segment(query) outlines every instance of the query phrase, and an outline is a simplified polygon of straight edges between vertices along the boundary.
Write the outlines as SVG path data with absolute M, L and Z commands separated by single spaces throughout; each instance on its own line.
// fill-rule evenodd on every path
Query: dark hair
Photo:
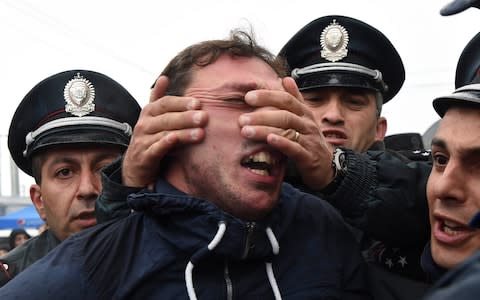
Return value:
M 15 239 L 17 235 L 21 235 L 22 234 L 26 236 L 27 238 L 31 238 L 31 236 L 27 233 L 25 229 L 21 228 L 17 228 L 12 230 L 9 237 L 9 241 L 10 249 L 14 249 L 15 247 Z
M 169 79 L 169 85 L 166 92 L 167 95 L 181 96 L 190 82 L 192 68 L 195 66 L 203 67 L 213 63 L 223 54 L 228 54 L 234 57 L 255 57 L 260 59 L 266 63 L 281 77 L 286 76 L 286 71 L 283 62 L 276 60 L 274 55 L 267 49 L 257 44 L 252 33 L 249 33 L 236 29 L 231 31 L 229 39 L 219 40 L 210 40 L 201 42 L 188 47 L 175 56 L 163 70 L 162 75 L 166 75 Z
M 31 167 L 32 165 L 32 175 L 35 180 L 35 183 L 39 185 L 41 184 L 42 179 L 41 175 L 42 167 L 46 160 L 45 152 L 43 151 L 39 151 L 39 152 L 32 156 L 31 161 L 32 159 Z

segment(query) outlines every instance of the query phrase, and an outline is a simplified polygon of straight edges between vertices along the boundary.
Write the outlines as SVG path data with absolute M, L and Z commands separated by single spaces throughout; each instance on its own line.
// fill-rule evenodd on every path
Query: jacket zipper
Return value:
M 228 262 L 229 261 L 225 260 L 224 269 L 224 277 L 226 285 L 226 292 L 227 300 L 232 300 L 233 298 L 233 288 L 232 281 L 229 274 Z
M 251 248 L 252 240 L 253 235 L 256 224 L 255 222 L 247 222 L 246 225 L 247 233 L 244 251 L 242 257 L 242 259 L 244 259 L 248 256 L 250 248 Z

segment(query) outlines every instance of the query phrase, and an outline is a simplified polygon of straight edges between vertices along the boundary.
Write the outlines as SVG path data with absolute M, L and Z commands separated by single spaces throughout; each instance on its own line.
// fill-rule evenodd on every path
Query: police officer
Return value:
M 366 258 L 371 262 L 375 294 L 380 299 L 407 299 L 421 295 L 428 286 L 420 282 L 426 279 L 419 263 L 421 253 L 429 235 L 428 216 L 425 187 L 429 172 L 428 153 L 421 152 L 408 156 L 418 158 L 421 162 L 413 161 L 397 152 L 385 151 L 384 139 L 388 122 L 381 115 L 381 106 L 391 100 L 399 91 L 404 81 L 404 68 L 400 56 L 386 36 L 375 28 L 359 20 L 348 17 L 335 15 L 322 17 L 311 22 L 294 35 L 278 54 L 285 59 L 307 104 L 314 113 L 317 122 L 326 140 L 336 148 L 334 155 L 335 178 L 325 187 L 308 186 L 338 209 L 351 224 L 360 230 L 365 240 Z M 342 157 L 343 166 L 336 163 L 336 157 Z
M 450 137 L 452 139 L 476 139 L 478 132 L 470 129 L 478 126 L 478 118 L 480 107 L 480 34 L 479 32 L 467 45 L 463 52 L 457 65 L 456 84 L 457 88 L 453 94 L 435 99 L 433 103 L 435 109 L 440 116 L 444 119 L 450 110 L 454 111 L 462 107 L 468 107 L 467 113 L 478 117 L 471 119 L 474 124 L 467 124 L 469 130 L 460 130 L 457 134 Z M 478 298 L 479 287 L 478 282 L 478 276 L 480 269 L 479 261 L 480 253 L 480 245 L 476 245 L 472 250 L 477 249 L 475 254 L 449 272 L 444 276 L 445 269 L 438 268 L 430 268 L 434 270 L 443 270 L 437 274 L 437 277 L 444 275 L 434 286 L 426 299 L 474 299 Z M 475 192 L 471 192 L 477 189 L 478 185 L 474 175 L 471 175 L 472 181 L 463 181 L 463 188 L 459 191 L 462 191 L 470 197 L 466 200 L 462 200 L 462 206 L 471 205 L 479 209 L 480 205 L 480 200 Z M 477 213 L 470 222 L 470 227 L 478 229 L 472 232 L 477 232 L 480 227 L 480 213 Z M 464 162 L 464 166 L 471 166 L 478 163 L 474 157 Z M 464 122 L 462 115 L 458 114 L 462 119 L 455 122 L 451 122 L 448 124 L 460 124 Z M 460 167 L 456 174 L 461 174 L 462 170 Z M 432 258 L 430 262 L 436 266 Z M 447 139 L 447 143 L 454 142 Z M 467 159 L 466 155 L 463 160 Z M 472 147 L 475 145 L 468 145 Z
M 30 197 L 40 216 L 48 225 L 49 229 L 16 248 L 1 259 L 0 268 L 0 284 L 2 285 L 36 261 L 44 256 L 62 241 L 73 234 L 96 224 L 95 209 L 95 201 L 101 190 L 100 170 L 121 155 L 128 145 L 132 131 L 140 112 L 140 105 L 123 86 L 104 74 L 87 70 L 70 70 L 49 76 L 33 87 L 18 106 L 11 122 L 8 138 L 8 144 L 11 155 L 19 168 L 36 180 L 30 189 Z

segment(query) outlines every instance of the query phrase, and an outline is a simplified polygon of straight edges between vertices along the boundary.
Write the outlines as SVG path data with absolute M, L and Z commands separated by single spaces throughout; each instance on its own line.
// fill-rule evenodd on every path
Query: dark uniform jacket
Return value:
M 0 258 L 0 286 L 4 285 L 10 280 L 35 262 L 43 257 L 53 249 L 61 242 L 53 235 L 50 230 L 45 230 L 43 233 L 30 239 L 21 245 L 12 250 L 4 256 Z
M 365 265 L 353 234 L 333 207 L 309 194 L 303 193 L 287 184 L 283 184 L 279 202 L 268 216 L 256 222 L 245 222 L 225 213 L 209 202 L 186 195 L 163 181 L 158 181 L 154 192 L 146 191 L 130 195 L 128 202 L 135 212 L 124 218 L 82 231 L 66 240 L 47 256 L 20 274 L 0 290 L 0 299 L 197 299 L 280 299 L 273 295 L 278 292 L 283 299 L 370 299 L 366 284 Z
M 430 237 L 430 228 L 428 214 L 428 204 L 426 196 L 426 186 L 431 169 L 430 155 L 429 151 L 393 151 L 384 149 L 383 143 L 377 142 L 366 153 L 357 153 L 347 149 L 342 149 L 346 152 L 347 172 L 336 188 L 327 195 L 321 191 L 312 191 L 304 187 L 300 177 L 291 172 L 287 180 L 306 191 L 320 196 L 328 201 L 344 216 L 345 220 L 359 231 L 358 235 L 363 245 L 364 255 L 369 264 L 370 283 L 376 299 L 420 299 L 429 287 L 430 281 L 420 263 L 422 253 Z
M 478 252 L 469 258 L 460 265 L 447 273 L 437 281 L 425 299 L 426 300 L 475 300 L 479 299 L 480 291 L 479 277 L 480 271 L 480 252 Z

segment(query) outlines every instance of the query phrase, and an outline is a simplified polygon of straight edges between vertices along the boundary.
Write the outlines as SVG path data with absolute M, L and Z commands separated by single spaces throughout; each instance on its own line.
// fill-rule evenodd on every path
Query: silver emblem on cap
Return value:
M 77 72 L 76 76 L 67 83 L 64 89 L 64 98 L 66 102 L 65 111 L 70 113 L 76 116 L 81 117 L 90 113 L 95 109 L 94 99 L 95 97 L 95 90 L 93 84 L 78 73 Z
M 321 52 L 321 56 L 327 60 L 331 62 L 335 62 L 340 60 L 347 56 L 348 51 L 347 47 L 349 40 L 349 36 L 347 30 L 342 26 L 337 23 L 335 18 L 332 23 L 323 29 L 320 39 L 320 43 L 322 48 Z

